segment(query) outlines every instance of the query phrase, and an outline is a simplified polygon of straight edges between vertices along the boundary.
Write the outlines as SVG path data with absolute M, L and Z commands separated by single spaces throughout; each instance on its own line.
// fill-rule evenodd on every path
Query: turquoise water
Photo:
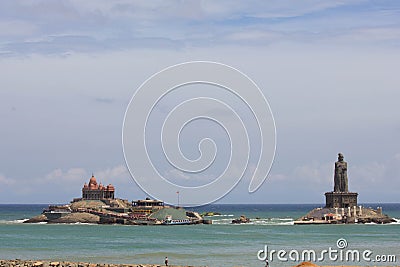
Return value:
M 162 263 L 164 257 L 168 256 L 171 264 L 185 264 L 215 266 L 265 266 L 257 258 L 257 252 L 267 245 L 269 249 L 282 250 L 299 250 L 312 249 L 318 252 L 331 247 L 337 249 L 336 242 L 339 238 L 346 238 L 348 245 L 348 249 L 371 250 L 374 255 L 395 255 L 397 261 L 386 265 L 400 265 L 400 223 L 386 225 L 330 225 L 294 226 L 292 221 L 318 205 L 213 205 L 197 209 L 201 211 L 221 211 L 222 216 L 212 217 L 214 225 L 162 226 L 144 226 L 63 224 L 59 225 L 43 224 L 21 224 L 24 219 L 40 213 L 47 205 L 0 205 L 0 259 L 52 259 L 115 263 Z M 382 204 L 384 212 L 395 218 L 400 218 L 400 204 Z M 229 221 L 243 214 L 255 220 L 253 224 L 231 225 Z M 284 262 L 274 259 L 270 266 L 292 266 L 299 262 L 292 261 Z M 343 265 L 343 262 L 326 262 L 328 264 Z M 355 266 L 364 262 L 350 262 Z

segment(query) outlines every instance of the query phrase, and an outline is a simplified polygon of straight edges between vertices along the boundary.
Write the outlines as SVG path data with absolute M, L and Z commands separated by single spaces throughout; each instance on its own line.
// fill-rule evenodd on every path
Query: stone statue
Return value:
M 334 191 L 337 192 L 348 192 L 348 186 L 347 167 L 347 162 L 344 161 L 344 157 L 343 154 L 339 153 L 338 156 L 338 160 L 335 164 L 334 184 Z

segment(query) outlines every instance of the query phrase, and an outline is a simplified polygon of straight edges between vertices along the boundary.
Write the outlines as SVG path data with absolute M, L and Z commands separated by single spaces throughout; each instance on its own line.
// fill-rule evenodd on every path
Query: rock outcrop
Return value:
M 38 223 L 45 222 L 50 224 L 53 223 L 89 223 L 96 224 L 100 221 L 100 217 L 96 215 L 83 212 L 73 212 L 75 213 L 70 213 L 63 216 L 55 219 L 51 219 L 49 218 L 44 214 L 39 215 L 25 221 L 23 222 L 26 223 Z
M 40 215 L 33 217 L 23 222 L 26 223 L 33 223 L 48 222 L 48 219 L 44 214 L 40 214 Z
M 232 220 L 232 224 L 236 224 L 247 223 L 251 222 L 249 221 L 251 220 L 244 215 L 241 215 L 240 218 Z
M 311 211 L 305 215 L 296 220 L 294 224 L 317 224 L 321 223 L 334 224 L 340 224 L 369 223 L 384 224 L 389 223 L 396 222 L 394 219 L 385 214 L 382 214 L 382 210 L 380 209 L 375 210 L 371 208 L 367 208 L 359 206 L 359 207 L 348 210 L 348 209 L 322 208 L 316 208 Z
M 81 212 L 77 212 L 75 213 L 71 213 L 54 220 L 48 221 L 48 223 L 89 223 L 96 224 L 100 221 L 100 217 L 96 215 L 88 213 Z

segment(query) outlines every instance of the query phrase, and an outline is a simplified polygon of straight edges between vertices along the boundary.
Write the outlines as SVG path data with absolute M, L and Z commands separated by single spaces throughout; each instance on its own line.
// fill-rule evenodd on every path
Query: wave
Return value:
M 294 225 L 294 219 L 290 218 L 262 218 L 258 219 L 249 219 L 252 220 L 248 223 L 240 224 L 232 224 L 232 219 L 219 219 L 213 220 L 213 224 L 220 225 Z
M 222 215 L 218 215 L 206 216 L 207 217 L 234 217 L 234 215 L 232 214 L 220 214 Z
M 76 223 L 71 223 L 69 224 L 78 225 L 100 225 L 96 223 L 92 223 L 78 222 L 74 222 Z
M 272 218 L 269 220 L 273 220 L 286 221 L 293 221 L 293 218 Z
M 28 220 L 30 219 L 27 218 L 25 219 L 9 220 L 0 220 L 0 224 L 18 224 L 23 223 Z

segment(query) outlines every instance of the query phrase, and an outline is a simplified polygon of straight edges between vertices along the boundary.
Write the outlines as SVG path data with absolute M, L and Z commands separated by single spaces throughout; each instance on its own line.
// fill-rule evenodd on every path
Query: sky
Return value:
M 172 65 L 195 60 L 219 62 L 240 70 L 255 82 L 268 100 L 276 125 L 276 155 L 268 177 L 256 192 L 250 194 L 247 190 L 251 175 L 245 176 L 233 190 L 217 203 L 324 203 L 324 193 L 333 190 L 333 168 L 339 152 L 343 153 L 348 164 L 349 190 L 359 193 L 359 203 L 399 202 L 400 176 L 400 89 L 400 3 L 396 1 L 136 1 L 80 1 L 76 0 L 14 1 L 0 1 L 0 203 L 65 203 L 81 195 L 81 187 L 94 174 L 99 182 L 115 184 L 117 197 L 132 200 L 147 196 L 132 179 L 127 169 L 122 148 L 122 126 L 125 112 L 134 93 L 150 76 Z M 210 135 L 219 140 L 222 153 L 230 146 L 223 131 L 207 122 L 203 121 L 182 133 L 182 149 L 187 155 L 196 157 L 198 140 Z M 171 109 L 192 94 L 182 88 L 158 106 L 152 128 L 156 134 L 157 126 Z M 213 170 L 202 176 L 188 177 L 171 169 L 166 175 L 178 183 L 200 183 L 222 170 L 227 161 L 223 153 Z M 245 115 L 248 110 L 223 91 L 211 87 L 197 90 L 231 102 Z M 164 160 L 162 153 L 153 152 L 152 158 L 155 162 Z M 257 139 L 254 146 L 252 157 L 257 158 Z

